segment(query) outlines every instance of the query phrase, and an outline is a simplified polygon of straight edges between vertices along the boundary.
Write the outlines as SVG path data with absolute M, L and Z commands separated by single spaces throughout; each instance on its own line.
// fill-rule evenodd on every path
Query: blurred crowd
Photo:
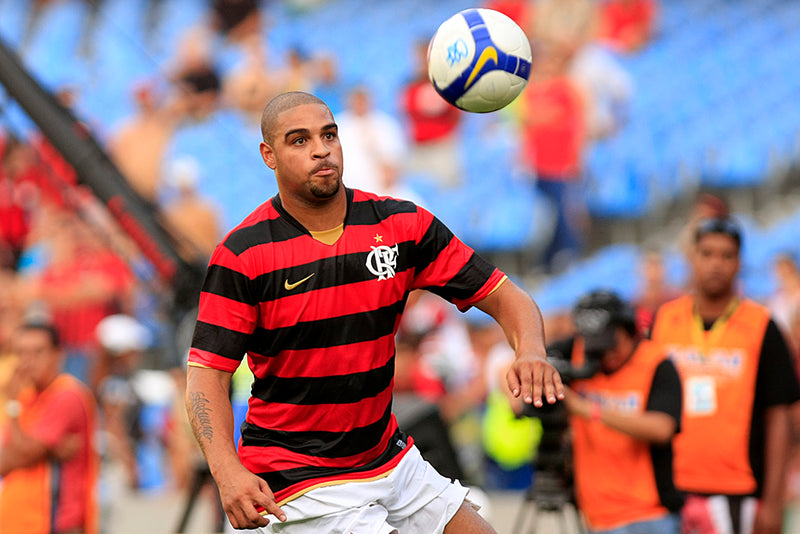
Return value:
M 99 411 L 101 508 L 107 515 L 120 492 L 174 489 L 188 492 L 202 473 L 202 462 L 183 410 L 183 347 L 167 340 L 176 333 L 164 311 L 156 276 L 133 242 L 77 180 L 75 173 L 41 134 L 15 132 L 0 125 L 0 406 L 6 402 L 17 363 L 15 344 L 19 326 L 30 321 L 47 321 L 59 331 L 64 370 L 82 381 L 95 397 Z M 164 78 L 138 80 L 129 90 L 137 111 L 118 125 L 87 125 L 100 139 L 110 157 L 142 199 L 162 212 L 165 227 L 208 257 L 230 224 L 216 199 L 200 186 L 203 182 L 236 179 L 199 155 L 213 152 L 221 123 L 246 131 L 255 144 L 262 107 L 273 96 L 288 90 L 308 91 L 325 100 L 338 120 L 346 164 L 346 185 L 426 203 L 404 178 L 425 174 L 442 192 L 463 186 L 463 155 L 458 141 L 464 113 L 446 104 L 429 84 L 426 68 L 426 39 L 408 51 L 416 68 L 398 91 L 396 114 L 378 108 L 369 84 L 346 85 L 339 77 L 337 62 L 346 61 L 331 50 L 311 56 L 300 47 L 288 51 L 281 64 L 272 64 L 264 37 L 269 25 L 269 5 L 255 0 L 213 0 L 203 24 L 185 34 L 172 54 Z M 546 271 L 557 272 L 584 253 L 589 219 L 584 206 L 581 165 L 589 144 L 612 135 L 625 125 L 626 107 L 635 85 L 616 58 L 647 46 L 655 36 L 658 8 L 656 0 L 494 0 L 484 5 L 507 14 L 529 33 L 534 44 L 533 73 L 523 97 L 500 115 L 512 125 L 519 139 L 518 166 L 554 209 L 553 232 L 537 261 Z M 462 315 L 433 294 L 413 294 L 397 340 L 395 391 L 423 400 L 436 413 L 456 453 L 454 470 L 471 484 L 488 489 L 526 489 L 532 480 L 534 451 L 542 431 L 535 420 L 516 417 L 503 389 L 505 367 L 512 355 L 498 326 L 477 310 Z M 774 261 L 779 288 L 766 303 L 796 354 L 800 349 L 800 271 L 797 259 L 785 254 Z M 640 285 L 635 303 L 640 328 L 646 332 L 658 307 L 684 290 L 668 284 L 659 250 L 641 253 Z M 545 316 L 548 340 L 569 337 L 574 329 L 568 311 Z M 728 213 L 724 202 L 717 197 L 700 196 L 693 219 Z M 250 388 L 246 368 L 236 378 L 234 401 Z M 57 88 L 58 101 L 70 108 L 74 90 L 68 85 Z M 791 490 L 800 498 L 800 477 L 794 478 Z M 185 150 L 189 138 L 207 143 Z M 59 0 L 39 1 L 40 10 Z

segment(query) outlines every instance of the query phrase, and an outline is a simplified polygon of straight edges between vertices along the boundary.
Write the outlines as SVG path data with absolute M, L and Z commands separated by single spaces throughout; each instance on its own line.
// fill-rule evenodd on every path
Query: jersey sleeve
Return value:
M 788 405 L 800 400 L 800 387 L 797 375 L 788 346 L 778 326 L 774 321 L 770 320 L 765 332 L 760 355 L 756 386 L 756 399 L 766 407 L 781 405 Z
M 190 365 L 206 367 L 233 373 L 241 362 L 247 349 L 248 340 L 256 328 L 258 313 L 258 300 L 253 281 L 248 275 L 248 270 L 241 259 L 223 244 L 219 245 L 212 256 L 200 294 L 198 315 L 188 360 Z
M 655 411 L 665 413 L 673 418 L 677 423 L 676 432 L 680 431 L 682 411 L 682 387 L 678 372 L 671 360 L 665 359 L 658 365 L 654 374 L 646 408 L 647 411 Z
M 420 234 L 416 243 L 415 272 L 414 288 L 428 290 L 457 305 L 460 310 L 464 311 L 490 294 L 506 279 L 505 274 L 478 255 L 475 251 L 460 240 L 438 219 L 423 208 L 418 208 Z

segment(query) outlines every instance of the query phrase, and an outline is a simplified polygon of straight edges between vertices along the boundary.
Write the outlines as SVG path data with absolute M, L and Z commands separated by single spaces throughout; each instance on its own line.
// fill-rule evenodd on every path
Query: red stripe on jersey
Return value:
M 455 276 L 470 259 L 474 251 L 466 246 L 455 237 L 453 237 L 445 248 L 441 250 L 434 262 L 420 272 L 415 282 L 415 288 L 423 288 L 427 286 L 443 286 Z
M 268 271 L 287 269 L 340 255 L 342 243 L 337 242 L 337 246 L 328 245 L 319 241 L 308 235 L 302 235 L 289 240 L 259 244 L 250 247 L 240 255 L 240 260 L 245 263 L 258 262 L 262 258 L 270 258 L 270 265 Z M 377 224 L 363 225 L 348 225 L 345 234 L 339 239 L 345 239 L 347 243 L 348 253 L 369 252 L 371 246 L 385 245 L 389 246 L 406 241 L 418 241 L 419 235 L 416 225 L 421 214 L 403 212 L 391 215 Z M 428 213 L 425 229 L 430 223 L 433 217 Z
M 227 268 L 249 277 L 252 275 L 247 272 L 243 272 L 242 268 L 243 264 L 242 257 L 238 256 L 225 246 L 217 246 L 212 255 L 209 264 Z
M 239 446 L 239 456 L 242 464 L 252 472 L 257 473 L 266 473 L 310 466 L 329 467 L 335 469 L 343 469 L 361 466 L 369 463 L 379 456 L 389 447 L 389 443 L 398 427 L 394 414 L 391 419 L 378 444 L 360 454 L 338 458 L 331 458 L 306 455 L 278 447 Z M 327 476 L 324 480 L 330 480 Z
M 308 322 L 373 311 L 396 303 L 404 297 L 413 276 L 413 269 L 395 274 L 393 278 L 382 280 L 376 278 L 361 282 L 324 288 L 288 296 L 272 301 L 260 303 L 260 326 L 271 329 L 294 326 L 300 321 Z M 359 298 L 351 298 L 355 294 Z M 309 306 L 309 302 L 313 302 L 313 306 Z
M 326 348 L 326 358 L 319 358 L 319 349 L 293 350 L 283 351 L 276 356 L 268 359 L 263 359 L 258 355 L 252 354 L 255 365 L 255 374 L 260 377 L 271 375 L 287 378 L 300 376 L 307 377 L 322 377 L 364 372 L 384 366 L 393 355 L 394 347 L 394 334 L 370 341 Z M 380 355 L 381 359 L 373 359 L 362 357 L 366 354 Z
M 383 417 L 392 396 L 392 389 L 391 385 L 375 397 L 368 398 L 356 403 L 344 404 L 327 404 L 301 405 L 270 402 L 265 404 L 256 399 L 251 400 L 251 407 L 258 403 L 258 409 L 251 409 L 248 415 L 248 422 L 263 427 L 267 427 L 272 430 L 285 431 L 305 430 L 312 427 L 314 431 L 339 432 L 345 432 L 374 423 Z
M 202 305 L 199 309 L 198 321 L 204 322 L 238 332 L 245 333 L 252 333 L 254 329 L 258 311 L 257 307 L 208 292 L 201 292 Z
M 189 363 L 192 363 L 218 370 L 224 371 L 232 373 L 239 367 L 241 361 L 221 357 L 210 352 L 191 347 L 188 358 Z

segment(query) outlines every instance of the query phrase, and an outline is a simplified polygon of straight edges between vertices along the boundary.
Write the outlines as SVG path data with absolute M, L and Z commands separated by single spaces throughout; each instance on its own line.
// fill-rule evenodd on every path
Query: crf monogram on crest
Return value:
M 366 262 L 366 266 L 372 274 L 378 276 L 378 280 L 382 280 L 394 277 L 397 263 L 398 245 L 396 244 L 392 247 L 384 245 L 376 246 L 371 246 L 371 251 L 368 256 Z

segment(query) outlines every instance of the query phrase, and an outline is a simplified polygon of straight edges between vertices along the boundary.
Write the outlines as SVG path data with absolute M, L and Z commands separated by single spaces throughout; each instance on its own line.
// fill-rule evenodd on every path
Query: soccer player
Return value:
M 280 193 L 263 204 L 225 237 L 212 256 L 202 291 L 187 375 L 187 406 L 192 424 L 220 490 L 224 508 L 234 528 L 266 527 L 267 532 L 305 533 L 334 532 L 377 533 L 494 533 L 466 499 L 467 489 L 437 474 L 421 457 L 410 437 L 401 432 L 391 411 L 394 364 L 394 337 L 410 290 L 429 289 L 464 310 L 474 305 L 498 320 L 517 356 L 506 377 L 514 394 L 537 406 L 564 397 L 560 376 L 544 357 L 542 317 L 532 298 L 460 241 L 436 218 L 413 203 L 346 188 L 342 183 L 343 161 L 335 120 L 324 102 L 308 93 L 292 92 L 277 96 L 267 104 L 262 116 L 261 158 L 274 171 Z M 231 376 L 246 352 L 255 377 L 237 456 L 228 391 Z
M 662 344 L 676 365 L 682 380 L 684 394 L 683 427 L 674 444 L 675 485 L 688 494 L 682 514 L 684 534 L 780 534 L 791 431 L 788 406 L 800 399 L 800 389 L 786 342 L 766 308 L 736 294 L 735 285 L 740 263 L 741 231 L 731 218 L 711 218 L 700 221 L 694 232 L 694 247 L 691 258 L 693 292 L 663 305 L 657 313 L 651 333 L 652 340 Z

